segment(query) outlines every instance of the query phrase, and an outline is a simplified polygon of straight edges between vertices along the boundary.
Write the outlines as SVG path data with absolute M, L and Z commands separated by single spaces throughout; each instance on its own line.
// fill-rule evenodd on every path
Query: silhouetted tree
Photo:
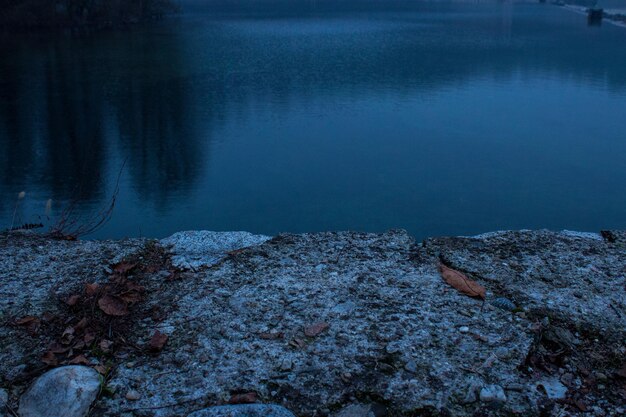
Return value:
M 105 26 L 129 23 L 160 17 L 175 10 L 174 0 L 0 0 L 0 24 L 6 28 L 18 27 L 29 28 L 58 27 L 98 26 Z

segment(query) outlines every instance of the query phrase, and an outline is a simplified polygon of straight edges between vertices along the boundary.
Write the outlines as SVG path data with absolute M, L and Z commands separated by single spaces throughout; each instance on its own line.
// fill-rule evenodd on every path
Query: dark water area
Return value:
M 497 2 L 267 1 L 192 3 L 183 15 L 152 24 L 84 36 L 0 35 L 0 229 L 15 223 L 53 222 L 70 204 L 78 215 L 88 216 L 108 205 L 122 166 L 117 203 L 109 223 L 89 237 L 161 236 L 188 229 L 241 230 L 268 234 L 331 230 L 383 231 L 390 228 L 404 228 L 417 237 L 472 234 L 499 229 L 542 228 L 596 231 L 603 228 L 626 228 L 626 28 L 610 25 L 587 27 L 586 17 L 549 4 Z M 45 213 L 47 199 L 53 199 L 49 221 Z M 17 194 L 23 190 L 27 196 L 16 207 Z

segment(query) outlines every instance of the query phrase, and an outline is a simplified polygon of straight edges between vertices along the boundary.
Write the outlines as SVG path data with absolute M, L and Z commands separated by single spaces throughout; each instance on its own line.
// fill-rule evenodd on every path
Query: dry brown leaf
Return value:
M 29 326 L 33 323 L 35 323 L 39 322 L 39 318 L 32 316 L 26 316 L 22 318 L 15 321 L 15 324 L 21 326 Z
M 80 296 L 78 295 L 72 295 L 66 300 L 66 304 L 69 306 L 73 306 L 77 304 L 80 299 Z
M 34 335 L 38 332 L 41 322 L 37 317 L 31 316 L 27 316 L 19 319 L 15 322 L 16 325 L 25 327 L 29 334 Z
M 128 291 L 119 295 L 119 299 L 120 298 L 124 301 L 129 304 L 133 304 L 140 301 L 142 297 L 141 296 L 138 292 L 134 291 Z
M 70 348 L 66 346 L 62 346 L 62 345 L 56 342 L 55 342 L 48 346 L 49 351 L 55 354 L 60 354 L 65 353 L 70 350 Z
M 269 340 L 281 339 L 284 335 L 282 332 L 263 332 L 259 334 L 260 339 Z
M 582 412 L 586 412 L 588 408 L 584 402 L 583 400 L 579 399 L 578 400 L 574 400 L 574 405 Z
M 247 393 L 235 394 L 231 396 L 231 397 L 228 402 L 230 404 L 248 404 L 257 402 L 257 394 L 254 392 L 249 392 Z
M 74 335 L 75 331 L 74 327 L 70 326 L 71 327 L 67 327 L 62 334 L 61 338 L 66 338 Z
M 91 330 L 87 330 L 84 335 L 83 338 L 83 340 L 86 345 L 90 345 L 95 339 L 96 336 L 95 335 Z
M 167 335 L 162 333 L 157 330 L 153 335 L 150 340 L 148 344 L 149 349 L 154 352 L 157 352 L 162 350 L 168 339 Z
M 128 314 L 128 310 L 126 302 L 118 297 L 113 296 L 109 295 L 105 295 L 98 300 L 98 306 L 105 314 L 113 316 L 123 316 Z
M 70 326 L 71 327 L 66 328 L 63 332 L 60 340 L 62 344 L 67 345 L 69 344 L 73 341 L 75 332 L 74 328 Z
M 89 365 L 90 363 L 88 359 L 83 355 L 79 355 L 69 361 L 69 364 L 74 364 Z
M 307 337 L 316 337 L 329 327 L 329 324 L 324 322 L 319 322 L 305 328 L 304 332 Z
M 486 292 L 485 288 L 476 282 L 470 279 L 464 274 L 458 271 L 448 267 L 440 263 L 439 268 L 442 276 L 445 281 L 460 292 L 471 297 L 477 297 L 484 300 L 486 296 Z
M 97 365 L 92 368 L 102 375 L 106 375 L 107 371 L 106 367 L 103 365 Z
M 54 353 L 50 351 L 48 351 L 43 355 L 41 359 L 43 363 L 50 366 L 54 366 L 58 365 L 58 361 Z
M 86 345 L 84 341 L 79 339 L 73 344 L 72 349 L 80 350 L 84 348 Z
M 88 323 L 88 319 L 84 317 L 84 318 L 79 321 L 74 327 L 75 332 L 76 331 L 79 331 L 85 329 Z
M 137 265 L 136 263 L 132 264 L 127 262 L 121 262 L 112 266 L 113 271 L 121 275 L 126 275 L 134 269 Z
M 42 314 L 41 320 L 45 322 L 49 322 L 53 321 L 56 317 L 53 313 L 47 311 Z
M 104 339 L 100 341 L 99 346 L 102 351 L 106 353 L 107 351 L 108 353 L 113 344 L 113 342 L 109 340 Z
M 86 284 L 85 288 L 85 292 L 87 296 L 92 296 L 96 294 L 99 288 L 99 285 L 95 283 L 89 283 L 91 284 Z
M 145 291 L 145 288 L 142 286 L 132 281 L 128 280 L 125 281 L 126 289 L 129 291 L 135 291 L 140 293 Z

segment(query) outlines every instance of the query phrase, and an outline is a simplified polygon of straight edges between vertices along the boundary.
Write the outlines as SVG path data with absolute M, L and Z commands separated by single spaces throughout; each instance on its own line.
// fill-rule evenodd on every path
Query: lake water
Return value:
M 70 204 L 76 216 L 88 216 L 107 206 L 121 169 L 116 207 L 109 222 L 90 237 L 161 236 L 187 229 L 242 230 L 266 234 L 347 229 L 369 231 L 403 228 L 419 238 L 436 235 L 466 235 L 501 229 L 541 228 L 595 231 L 605 228 L 626 228 L 626 29 L 608 24 L 588 28 L 585 16 L 548 4 L 498 2 L 314 1 L 240 1 L 190 7 L 186 14 L 154 24 L 88 36 L 1 36 L 0 43 L 0 228 L 23 222 L 53 222 Z M 45 216 L 47 199 L 53 199 L 50 220 Z M 27 192 L 15 210 L 18 192 Z

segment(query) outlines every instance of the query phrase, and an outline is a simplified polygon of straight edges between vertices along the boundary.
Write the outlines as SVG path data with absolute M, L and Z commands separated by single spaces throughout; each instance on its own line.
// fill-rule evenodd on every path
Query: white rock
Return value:
M 255 235 L 248 232 L 223 232 L 201 231 L 188 231 L 176 233 L 171 236 L 160 241 L 161 245 L 169 248 L 172 252 L 172 262 L 175 267 L 183 269 L 196 269 L 206 266 L 210 266 L 218 262 L 226 256 L 228 252 L 247 247 L 259 245 L 272 238 L 264 235 Z
M 470 329 L 469 328 L 468 326 L 461 326 L 459 329 L 460 332 L 463 333 L 468 333 Z
M 489 385 L 482 388 L 480 392 L 480 400 L 484 402 L 506 402 L 507 398 L 503 388 L 498 385 Z
M 134 390 L 129 390 L 126 394 L 125 396 L 127 400 L 134 401 L 138 400 L 141 398 L 141 394 L 138 391 Z
M 565 399 L 568 388 L 557 379 L 547 379 L 549 380 L 544 380 L 537 383 L 535 387 L 540 387 L 544 389 L 548 398 L 555 400 L 560 399 Z
M 101 381 L 99 374 L 93 369 L 82 366 L 66 366 L 51 370 L 39 377 L 21 397 L 18 412 L 21 417 L 83 417 L 87 414 L 100 389 Z
M 602 235 L 598 233 L 590 232 L 585 232 L 566 230 L 564 230 L 560 232 L 564 235 L 572 237 L 576 237 L 584 239 L 590 239 L 599 241 L 603 241 Z
M 293 364 L 291 360 L 288 358 L 284 358 L 281 363 L 280 368 L 281 371 L 289 371 L 293 368 Z

